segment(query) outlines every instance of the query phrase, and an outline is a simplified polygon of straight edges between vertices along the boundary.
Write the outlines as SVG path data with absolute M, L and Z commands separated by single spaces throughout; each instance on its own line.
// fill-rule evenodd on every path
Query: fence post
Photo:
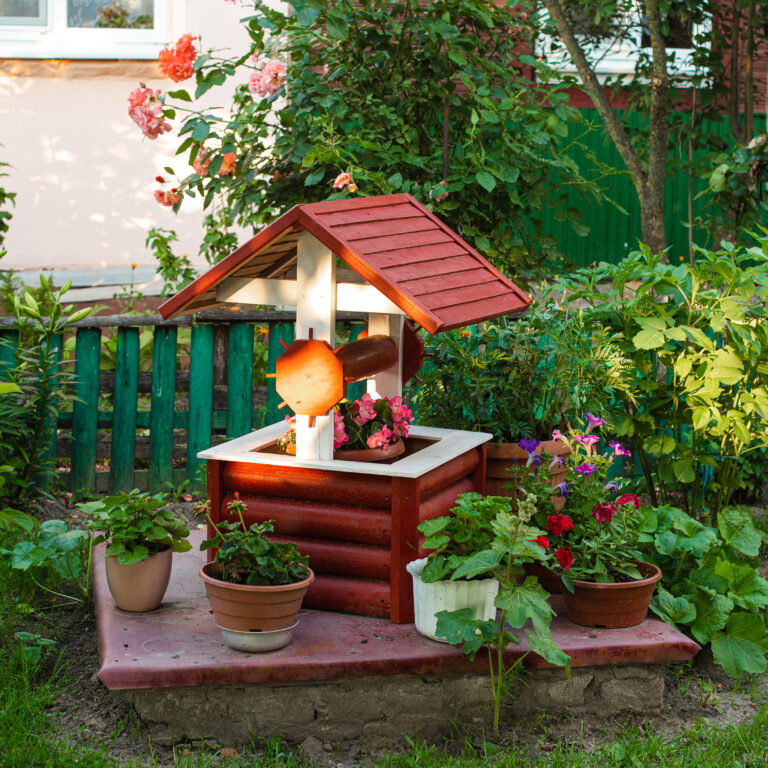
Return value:
M 284 351 L 281 341 L 288 345 L 292 344 L 295 338 L 295 324 L 290 322 L 270 322 L 268 340 L 268 360 L 267 367 L 268 373 L 274 373 L 276 360 Z M 288 408 L 281 411 L 277 407 L 282 399 L 276 392 L 274 378 L 268 378 L 266 383 L 267 389 L 265 426 L 275 423 L 283 419 L 286 414 L 293 414 Z
M 116 355 L 110 466 L 110 483 L 112 491 L 131 491 L 134 487 L 134 468 L 137 413 L 138 380 L 140 347 L 139 329 L 135 327 L 119 327 L 117 333 Z
M 165 485 L 172 482 L 172 470 L 174 431 L 177 331 L 175 326 L 155 326 L 153 341 L 153 362 L 151 396 L 149 482 L 149 490 L 154 493 L 168 490 Z
M 75 378 L 73 410 L 72 445 L 72 454 L 70 478 L 70 487 L 74 491 L 83 489 L 89 491 L 95 490 L 95 466 L 98 417 L 99 368 L 101 335 L 100 328 L 78 328 L 76 336 L 75 357 Z
M 213 382 L 214 328 L 210 325 L 194 324 L 191 330 L 190 368 L 189 389 L 189 405 L 186 470 L 187 478 L 192 486 L 197 486 L 198 473 L 204 462 L 197 458 L 197 453 L 211 446 L 213 403 Z
M 19 334 L 17 330 L 7 330 L 5 331 L 0 331 L 0 378 L 5 378 L 7 373 L 15 368 L 19 339 Z
M 253 374 L 254 326 L 250 323 L 237 323 L 230 326 L 229 334 L 227 380 L 228 398 L 227 437 L 231 439 L 249 433 L 252 428 L 253 396 Z
M 41 463 L 43 470 L 36 478 L 36 482 L 42 490 L 48 490 L 51 484 L 52 474 L 55 468 L 57 433 L 58 413 L 58 406 L 55 413 L 50 412 L 46 414 L 44 424 L 45 443 L 41 447 Z M 47 361 L 45 351 L 41 349 L 41 367 L 49 365 L 51 370 L 49 386 L 51 390 L 56 390 L 60 386 L 62 358 L 63 338 L 61 334 L 57 334 L 51 338 L 51 343 L 47 355 Z M 61 405 L 60 400 L 57 405 Z

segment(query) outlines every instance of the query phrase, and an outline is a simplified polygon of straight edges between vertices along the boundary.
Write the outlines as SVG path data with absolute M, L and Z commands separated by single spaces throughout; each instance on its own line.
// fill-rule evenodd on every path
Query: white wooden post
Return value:
M 335 255 L 312 235 L 305 231 L 299 234 L 297 246 L 297 297 L 295 339 L 307 339 L 312 328 L 314 339 L 327 341 L 335 348 L 335 318 L 336 302 Z M 333 460 L 333 411 L 313 419 L 313 427 L 309 428 L 309 416 L 296 415 L 296 459 L 310 459 Z
M 396 343 L 398 351 L 398 359 L 396 364 L 368 379 L 367 391 L 373 398 L 402 396 L 402 345 L 404 322 L 404 315 L 369 313 L 369 335 L 386 334 Z

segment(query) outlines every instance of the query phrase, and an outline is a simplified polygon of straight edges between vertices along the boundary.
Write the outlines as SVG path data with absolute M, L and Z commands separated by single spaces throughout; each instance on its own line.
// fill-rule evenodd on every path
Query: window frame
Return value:
M 650 56 L 651 47 L 642 45 L 643 25 L 639 22 L 632 27 L 632 41 L 623 40 L 601 46 L 591 46 L 584 50 L 589 60 L 596 61 L 594 68 L 595 74 L 602 80 L 620 76 L 634 75 L 636 63 L 642 52 Z M 564 45 L 558 42 L 558 50 L 553 52 L 551 48 L 551 36 L 542 33 L 536 37 L 535 50 L 537 55 L 544 56 L 550 67 L 563 74 L 578 74 Z M 669 67 L 670 74 L 677 76 L 692 76 L 698 72 L 693 60 L 694 48 L 666 48 L 672 62 Z M 711 31 L 711 19 L 693 25 L 692 39 Z M 544 8 L 541 17 L 543 23 L 548 22 L 548 15 Z
M 67 26 L 67 3 L 62 0 L 45 0 L 46 22 L 41 24 L 0 23 L 0 47 L 2 58 L 11 59 L 17 58 L 86 59 L 122 59 L 149 60 L 157 58 L 159 51 L 177 37 L 184 27 L 186 6 L 185 0 L 154 0 L 154 29 L 75 28 Z

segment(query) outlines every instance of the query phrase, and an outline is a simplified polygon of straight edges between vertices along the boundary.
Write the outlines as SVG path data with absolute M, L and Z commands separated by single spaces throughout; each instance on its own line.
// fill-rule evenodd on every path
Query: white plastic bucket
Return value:
M 437 613 L 441 611 L 451 611 L 467 608 L 473 609 L 475 618 L 481 620 L 493 619 L 496 614 L 494 600 L 499 590 L 499 582 L 496 578 L 469 581 L 461 580 L 446 580 L 430 583 L 426 583 L 421 580 L 421 574 L 427 562 L 427 558 L 421 558 L 407 564 L 406 568 L 413 578 L 414 596 L 415 624 L 417 631 L 429 638 L 443 643 L 447 642 L 445 638 L 436 636 Z

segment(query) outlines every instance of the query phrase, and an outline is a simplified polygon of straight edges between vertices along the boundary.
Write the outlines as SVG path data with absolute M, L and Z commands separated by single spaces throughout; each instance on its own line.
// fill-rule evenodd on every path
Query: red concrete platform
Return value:
M 291 644 L 281 650 L 262 654 L 248 654 L 229 649 L 223 643 L 197 572 L 205 560 L 198 548 L 204 532 L 195 530 L 190 537 L 194 549 L 182 555 L 174 555 L 173 575 L 162 606 L 156 611 L 145 614 L 124 613 L 115 607 L 107 587 L 102 545 L 94 555 L 94 592 L 101 663 L 99 678 L 111 690 L 160 688 L 203 685 L 275 683 L 291 681 L 316 681 L 368 676 L 406 674 L 459 674 L 486 671 L 485 656 L 471 663 L 457 648 L 432 641 L 417 633 L 413 624 L 394 624 L 385 619 L 317 611 L 303 611 Z M 552 623 L 553 640 L 570 656 L 574 667 L 680 662 L 692 658 L 700 649 L 696 643 L 658 619 L 650 618 L 633 628 L 611 630 L 582 628 L 560 615 Z M 528 651 L 524 638 L 522 644 L 506 650 L 510 661 Z M 541 658 L 532 654 L 526 660 L 527 665 L 536 669 L 550 666 Z M 564 609 L 560 596 L 555 596 L 552 603 L 557 611 Z

